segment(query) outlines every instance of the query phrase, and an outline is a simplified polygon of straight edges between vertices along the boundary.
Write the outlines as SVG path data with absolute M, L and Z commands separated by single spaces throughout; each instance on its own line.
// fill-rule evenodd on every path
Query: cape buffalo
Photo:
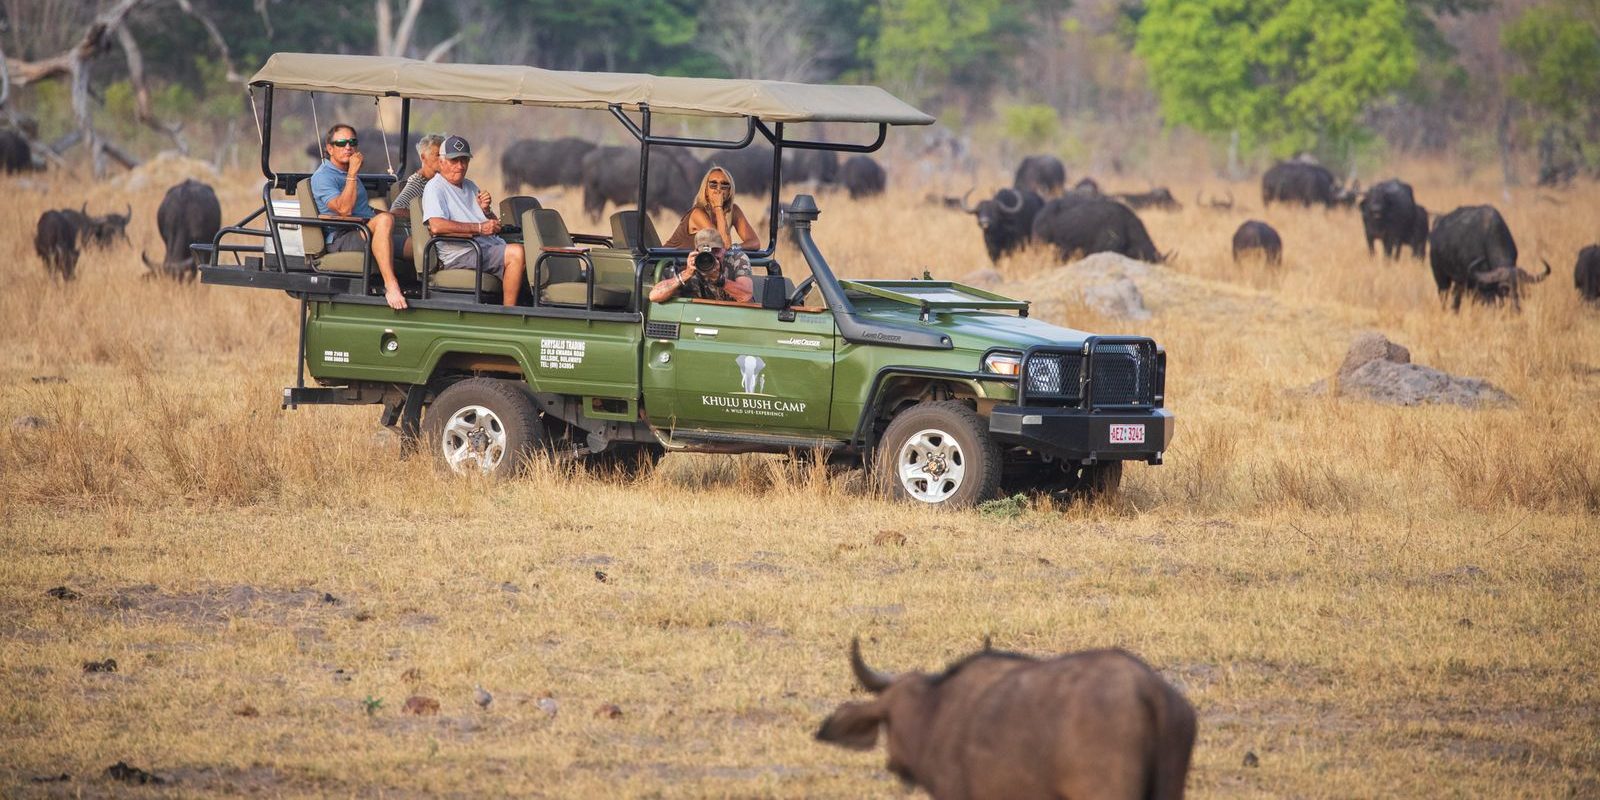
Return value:
M 83 246 L 108 247 L 119 238 L 127 240 L 125 229 L 131 217 L 131 205 L 125 214 L 108 214 L 96 217 L 86 215 L 86 204 L 81 210 L 63 209 L 47 211 L 41 216 L 37 224 L 34 244 L 36 252 L 44 262 L 48 271 L 54 276 L 69 281 L 75 277 L 75 269 Z
M 581 162 L 584 156 L 596 147 L 593 143 L 574 137 L 564 137 L 556 140 L 522 139 L 512 143 L 503 153 L 500 161 L 504 185 L 508 194 L 517 194 L 525 185 L 534 190 L 555 186 L 582 186 Z
M 1092 195 L 1098 195 L 1102 193 L 1099 185 L 1096 181 L 1089 177 L 1085 177 L 1073 185 L 1071 192 Z
M 187 281 L 195 276 L 198 258 L 190 248 L 193 243 L 210 243 L 220 227 L 221 209 L 212 187 L 200 181 L 187 179 L 167 191 L 158 209 L 157 216 L 158 229 L 166 246 L 165 256 L 159 265 L 154 263 L 141 251 L 141 257 L 149 272 L 147 276 L 158 276 Z
M 1214 197 L 1208 200 L 1204 199 L 1200 190 L 1197 190 L 1196 201 L 1196 206 L 1218 211 L 1231 211 L 1234 207 L 1234 200 L 1230 189 L 1226 191 L 1226 199 L 1218 199 Z
M 27 138 L 17 131 L 6 129 L 0 131 L 0 172 L 9 173 L 24 172 L 34 169 L 31 148 Z
M 1281 263 L 1282 249 L 1282 242 L 1278 232 L 1266 223 L 1258 220 L 1250 220 L 1240 225 L 1232 239 L 1232 253 L 1234 262 L 1238 262 L 1243 254 L 1253 251 L 1260 253 L 1268 265 L 1276 266 Z
M 1003 256 L 1024 246 L 1031 239 L 1034 220 L 1045 202 L 1036 192 L 1019 190 L 1014 188 L 1003 188 L 998 191 L 993 198 L 981 201 L 975 207 L 966 205 L 966 197 L 962 198 L 961 210 L 975 215 L 981 230 L 987 252 L 992 262 L 997 261 Z
M 1295 161 L 1277 163 L 1265 172 L 1262 179 L 1263 204 L 1268 207 L 1274 202 L 1297 203 L 1307 206 L 1322 204 L 1326 206 L 1348 205 L 1354 202 L 1359 184 L 1347 189 L 1341 185 L 1327 169 L 1319 165 Z
M 845 161 L 841 169 L 841 178 L 852 200 L 881 194 L 885 191 L 887 177 L 884 168 L 867 155 L 855 155 Z
M 1129 257 L 1153 263 L 1163 261 L 1165 257 L 1157 250 L 1142 222 L 1133 211 L 1121 203 L 1107 198 L 1070 193 L 1046 202 L 1034 219 L 1033 239 L 1055 245 L 1062 258 L 1071 258 L 1075 252 L 1087 255 L 1099 252 L 1116 252 Z
M 1028 800 L 1032 798 L 1116 798 L 1164 800 L 1182 798 L 1197 730 L 1196 711 L 1180 693 L 1137 657 L 1118 649 L 1088 651 L 1046 659 L 985 649 L 952 664 L 941 674 L 906 673 L 890 677 L 865 665 L 857 640 L 852 642 L 850 661 L 856 680 L 876 697 L 840 705 L 820 726 L 816 739 L 859 751 L 875 748 L 880 727 L 886 732 L 887 768 L 908 785 L 924 788 L 933 798 Z
M 1156 208 L 1168 211 L 1181 211 L 1182 206 L 1165 187 L 1158 187 L 1144 193 L 1117 194 L 1113 196 L 1137 211 L 1148 208 Z
M 1412 186 L 1397 179 L 1390 179 L 1374 185 L 1362 196 L 1359 203 L 1369 254 L 1374 253 L 1374 242 L 1381 239 L 1385 257 L 1392 259 L 1398 258 L 1402 247 L 1409 245 L 1415 258 L 1424 258 L 1427 244 L 1427 211 L 1415 202 Z
M 1013 187 L 1022 191 L 1032 191 L 1042 196 L 1054 196 L 1061 192 L 1066 182 L 1066 171 L 1064 165 L 1058 158 L 1048 155 L 1032 155 L 1024 158 L 1015 172 Z
M 1430 264 L 1441 299 L 1447 291 L 1451 294 L 1454 310 L 1459 310 L 1463 293 L 1471 290 L 1480 302 L 1493 303 L 1509 297 L 1514 308 L 1520 309 L 1521 284 L 1542 281 L 1551 271 L 1547 262 L 1543 274 L 1533 275 L 1517 266 L 1518 252 L 1513 236 L 1500 213 L 1490 205 L 1460 207 L 1440 218 L 1434 226 L 1429 242 L 1432 248 Z
M 639 152 L 635 148 L 606 146 L 594 148 L 581 159 L 584 210 L 591 218 L 598 220 L 608 201 L 623 207 L 635 207 L 639 193 Z M 652 214 L 665 207 L 685 213 L 692 204 L 703 172 L 694 175 L 679 156 L 688 155 L 671 152 L 682 148 L 652 147 L 646 209 Z M 737 190 L 743 192 L 744 186 L 735 175 Z
M 1591 245 L 1580 251 L 1574 270 L 1575 282 L 1581 296 L 1585 301 L 1594 302 L 1600 302 L 1600 245 Z
M 783 184 L 800 183 L 810 181 L 820 184 L 832 184 L 838 182 L 839 177 L 840 163 L 836 152 L 827 150 L 789 150 L 785 152 L 783 180 Z

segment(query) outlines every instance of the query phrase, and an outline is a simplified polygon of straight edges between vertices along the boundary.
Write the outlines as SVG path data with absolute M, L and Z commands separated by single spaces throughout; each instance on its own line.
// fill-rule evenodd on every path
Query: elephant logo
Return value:
M 744 393 L 751 394 L 764 393 L 765 379 L 763 372 L 765 365 L 764 360 L 756 356 L 748 355 L 740 355 L 735 358 L 735 362 L 741 374 L 741 385 Z

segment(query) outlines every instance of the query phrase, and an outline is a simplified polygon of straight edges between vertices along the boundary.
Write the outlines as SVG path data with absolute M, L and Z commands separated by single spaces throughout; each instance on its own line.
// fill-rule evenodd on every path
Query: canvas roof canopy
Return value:
M 294 53 L 277 53 L 251 78 L 251 84 L 271 84 L 276 88 L 325 93 L 400 97 L 425 100 L 513 104 L 582 109 L 604 109 L 614 105 L 633 111 L 646 104 L 654 112 L 723 117 L 753 117 L 770 122 L 849 122 L 912 125 L 930 125 L 934 119 L 876 86 L 824 85 L 745 79 L 666 77 L 644 74 L 562 71 L 517 65 L 446 64 L 391 57 Z

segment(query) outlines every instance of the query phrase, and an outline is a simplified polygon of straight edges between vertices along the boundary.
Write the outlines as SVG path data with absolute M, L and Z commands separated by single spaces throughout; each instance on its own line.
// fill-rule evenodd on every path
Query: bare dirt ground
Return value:
M 0 796 L 322 796 L 898 796 L 881 756 L 823 747 L 809 738 L 825 714 L 852 694 L 845 647 L 860 634 L 870 661 L 884 669 L 936 669 L 982 643 L 1039 654 L 1115 645 L 1137 652 L 1181 687 L 1201 713 L 1190 787 L 1195 796 L 1597 796 L 1600 774 L 1600 312 L 1579 304 L 1570 279 L 1575 252 L 1599 237 L 1600 186 L 1581 185 L 1544 204 L 1533 191 L 1462 182 L 1437 166 L 1413 165 L 1419 199 L 1436 211 L 1478 201 L 1502 207 L 1532 268 L 1542 253 L 1557 269 L 1514 314 L 1502 308 L 1441 312 L 1424 263 L 1368 258 L 1353 211 L 1261 210 L 1249 185 L 1230 187 L 1245 209 L 1144 214 L 1158 247 L 1181 251 L 1175 263 L 1131 273 L 1152 315 L 1145 321 L 1100 316 L 1076 298 L 1088 276 L 1038 248 L 1001 263 L 999 291 L 1034 300 L 1036 317 L 1095 331 L 1152 335 L 1167 348 L 1178 435 L 1164 467 L 1130 466 L 1119 502 L 1061 507 L 1048 502 L 942 514 L 872 498 L 858 474 L 824 474 L 772 458 L 671 456 L 643 482 L 572 476 L 545 463 L 505 486 L 445 478 L 422 459 L 403 460 L 371 408 L 278 409 L 278 388 L 293 382 L 294 304 L 279 293 L 144 281 L 137 251 L 160 252 L 153 220 L 163 181 L 123 182 L 96 189 L 90 212 L 137 207 L 130 244 L 86 255 L 76 284 L 52 284 L 31 250 L 33 223 L 44 209 L 83 203 L 82 181 L 0 178 L 0 553 Z M 987 264 L 971 218 L 920 204 L 923 188 L 899 187 L 879 201 L 824 195 L 817 237 L 844 276 L 961 276 Z M 1516 399 L 1506 408 L 1396 407 L 1304 394 L 1303 387 L 1333 374 L 1353 336 L 1377 329 L 1431 367 L 1490 380 Z M 1227 240 L 1246 217 L 1269 220 L 1285 238 L 1285 265 L 1233 264 Z M 259 196 L 259 179 L 241 171 L 217 183 L 227 221 L 243 216 Z M 120 761 L 163 782 L 135 790 L 106 771 Z M 579 199 L 570 191 L 552 202 L 577 221 Z M 495 695 L 486 710 L 472 702 L 477 684 Z

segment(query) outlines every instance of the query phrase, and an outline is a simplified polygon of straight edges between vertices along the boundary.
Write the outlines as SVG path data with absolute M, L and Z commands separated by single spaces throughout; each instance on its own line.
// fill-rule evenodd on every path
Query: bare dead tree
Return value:
M 804 0 L 781 0 L 768 4 L 756 4 L 734 0 L 716 0 L 708 5 L 701 19 L 718 60 L 736 77 L 812 82 L 829 78 L 824 72 L 824 63 L 845 54 L 845 47 L 830 32 Z
M 406 0 L 406 5 L 398 24 L 394 23 L 389 0 L 375 0 L 376 51 L 379 56 L 403 57 L 410 51 L 417 18 L 421 11 L 425 0 Z M 460 31 L 435 45 L 425 54 L 424 61 L 438 61 L 463 39 L 464 33 Z
M 196 10 L 190 0 L 173 0 L 180 9 L 200 23 L 217 49 L 226 71 L 225 77 L 230 83 L 245 84 L 245 78 L 236 71 L 229 46 L 220 31 L 210 18 Z M 265 5 L 258 6 L 265 19 Z

